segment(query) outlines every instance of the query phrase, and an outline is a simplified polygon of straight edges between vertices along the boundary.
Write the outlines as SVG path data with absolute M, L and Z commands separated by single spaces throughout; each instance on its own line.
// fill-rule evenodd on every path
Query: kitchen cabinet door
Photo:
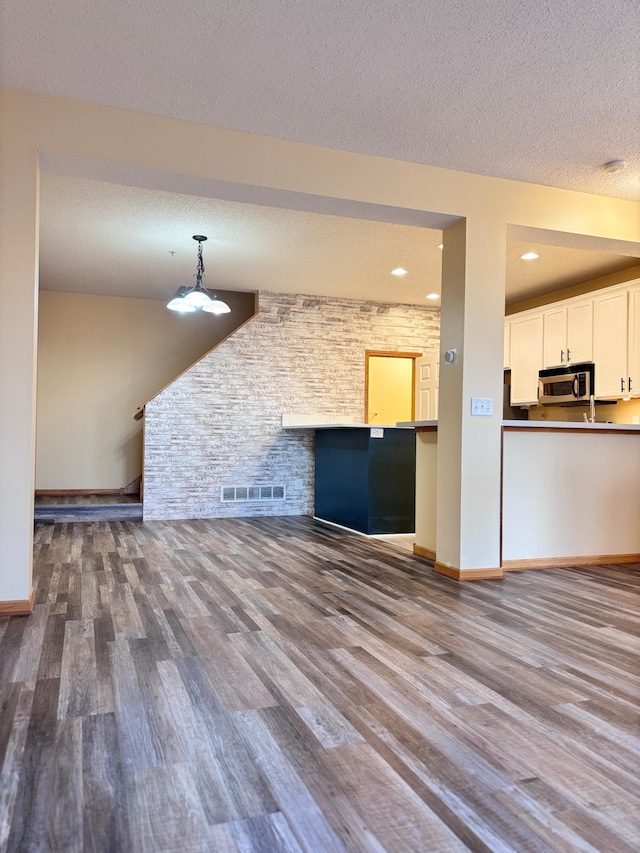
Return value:
M 629 327 L 628 350 L 628 390 L 631 396 L 637 397 L 640 396 L 640 283 L 629 290 Z
M 510 344 L 511 324 L 511 320 L 505 320 L 504 329 L 504 368 L 505 370 L 510 368 Z
M 628 374 L 627 369 L 628 347 L 628 290 L 622 290 L 609 294 L 605 293 L 596 297 L 594 303 L 594 352 L 595 374 L 595 397 L 618 399 L 627 393 Z
M 543 362 L 543 318 L 542 313 L 515 318 L 511 322 L 511 392 L 510 401 L 512 405 L 536 404 L 538 397 L 538 374 Z
M 567 308 L 563 306 L 547 310 L 543 314 L 543 330 L 544 364 L 545 368 L 560 366 L 565 366 L 567 362 Z
M 574 301 L 567 306 L 567 360 L 571 363 L 593 362 L 593 325 L 594 301 L 592 297 L 584 300 Z

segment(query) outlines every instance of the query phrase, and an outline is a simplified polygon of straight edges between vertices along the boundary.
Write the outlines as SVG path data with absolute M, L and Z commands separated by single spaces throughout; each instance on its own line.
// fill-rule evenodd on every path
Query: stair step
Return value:
M 129 502 L 127 503 L 80 505 L 67 504 L 36 506 L 34 510 L 34 521 L 42 523 L 77 522 L 125 520 L 143 520 L 143 503 Z

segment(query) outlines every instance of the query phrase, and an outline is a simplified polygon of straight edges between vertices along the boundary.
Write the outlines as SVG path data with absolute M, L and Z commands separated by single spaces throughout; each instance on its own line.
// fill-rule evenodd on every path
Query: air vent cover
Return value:
M 250 501 L 254 502 L 265 501 L 281 501 L 286 499 L 286 487 L 283 485 L 255 485 L 249 486 L 221 487 L 221 500 L 224 502 L 245 502 Z

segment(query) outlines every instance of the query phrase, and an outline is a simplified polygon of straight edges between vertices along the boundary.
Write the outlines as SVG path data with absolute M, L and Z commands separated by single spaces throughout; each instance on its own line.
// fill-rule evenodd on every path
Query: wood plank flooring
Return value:
M 484 851 L 598 851 L 629 853 L 640 850 L 638 574 L 619 568 L 516 572 L 499 581 L 463 585 L 431 572 L 428 565 L 398 548 L 324 527 L 304 517 L 178 522 L 103 522 L 37 525 L 35 544 L 36 607 L 31 617 L 0 618 L 0 851 L 104 851 L 110 853 L 330 851 Z

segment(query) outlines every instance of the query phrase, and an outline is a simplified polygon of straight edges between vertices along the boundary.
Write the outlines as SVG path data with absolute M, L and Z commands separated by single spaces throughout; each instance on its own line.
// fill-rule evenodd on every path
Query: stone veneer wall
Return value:
M 261 292 L 259 314 L 147 404 L 145 419 L 144 514 L 146 520 L 263 515 L 301 515 L 313 513 L 314 431 L 286 431 L 281 428 L 282 413 L 314 413 L 362 422 L 364 406 L 365 350 L 439 352 L 439 310 L 425 307 Z M 286 485 L 285 502 L 222 503 L 221 486 Z

